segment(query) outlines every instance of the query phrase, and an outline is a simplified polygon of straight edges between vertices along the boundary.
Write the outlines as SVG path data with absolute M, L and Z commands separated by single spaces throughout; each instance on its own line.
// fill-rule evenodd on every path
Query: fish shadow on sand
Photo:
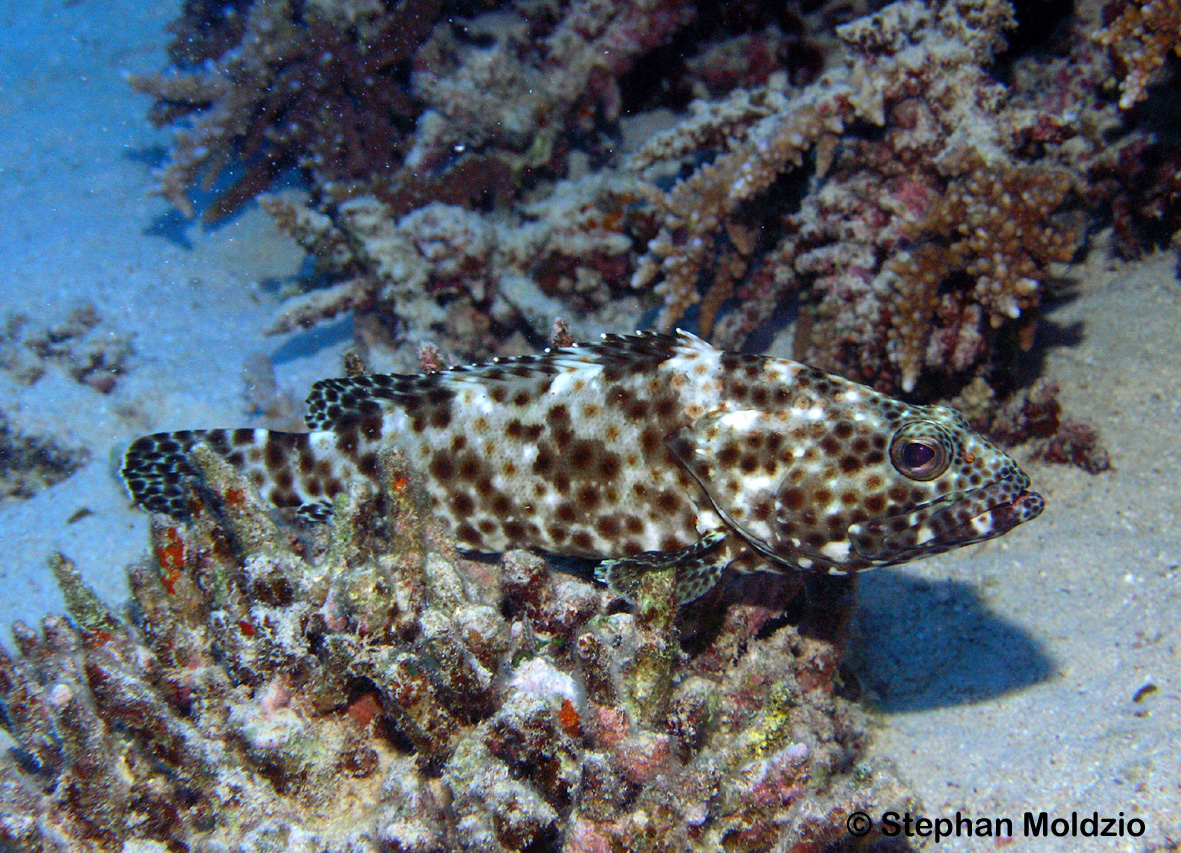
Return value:
M 866 574 L 860 579 L 857 609 L 849 649 L 849 659 L 860 680 L 867 702 L 888 713 L 920 711 L 981 701 L 1037 684 L 1054 676 L 1057 667 L 1042 643 L 1014 624 L 993 613 L 975 586 L 951 579 L 935 581 L 912 577 L 898 570 L 882 569 Z

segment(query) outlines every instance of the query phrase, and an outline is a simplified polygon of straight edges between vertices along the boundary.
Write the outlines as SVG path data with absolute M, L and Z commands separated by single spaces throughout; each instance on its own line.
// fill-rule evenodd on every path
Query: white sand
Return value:
M 1136 265 L 1093 264 L 1081 270 L 1080 298 L 1053 311 L 1054 324 L 1081 327 L 1082 342 L 1052 351 L 1046 372 L 1061 383 L 1068 412 L 1101 428 L 1116 470 L 1094 477 L 1070 468 L 1035 465 L 1028 469 L 1049 500 L 1045 516 L 992 544 L 864 578 L 858 649 L 866 683 L 880 698 L 878 751 L 894 758 L 925 799 L 927 816 L 1012 817 L 1018 834 L 1013 850 L 1141 850 L 1143 840 L 1030 840 L 1020 837 L 1023 811 L 1141 816 L 1152 839 L 1181 837 L 1181 758 L 1170 738 L 1180 733 L 1181 530 L 1178 526 L 1181 418 L 1181 297 L 1171 256 Z M 164 29 L 179 5 L 85 0 L 0 6 L 6 48 L 0 58 L 1 138 L 0 317 L 17 310 L 48 326 L 85 300 L 98 305 L 104 331 L 135 335 L 136 354 L 114 393 L 105 396 L 54 369 L 29 388 L 0 371 L 0 405 L 15 427 L 89 446 L 95 458 L 83 471 L 32 499 L 0 507 L 0 625 L 61 609 L 45 564 L 58 548 L 77 561 L 87 580 L 112 602 L 123 599 L 125 566 L 145 553 L 147 517 L 132 510 L 114 474 L 113 456 L 134 435 L 158 429 L 250 424 L 239 371 L 252 352 L 275 356 L 281 385 L 301 395 L 313 380 L 336 372 L 349 332 L 343 325 L 289 340 L 261 336 L 278 305 L 273 283 L 290 279 L 303 256 L 254 208 L 212 233 L 177 220 L 162 200 L 144 195 L 151 184 L 144 158 L 167 143 L 143 118 L 149 102 L 126 88 L 121 73 L 163 68 Z M 996 841 L 960 839 L 941 850 L 993 850 Z M 93 514 L 67 524 L 82 507 Z M 1148 683 L 1157 691 L 1132 699 Z

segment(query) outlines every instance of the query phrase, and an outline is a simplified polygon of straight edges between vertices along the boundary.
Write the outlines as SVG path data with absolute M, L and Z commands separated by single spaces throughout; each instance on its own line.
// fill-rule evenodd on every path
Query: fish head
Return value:
M 779 565 L 841 573 L 900 563 L 1000 536 L 1043 512 L 1043 497 L 1031 491 L 1029 478 L 1010 457 L 974 431 L 958 411 L 943 406 L 910 406 L 849 383 L 848 391 L 834 394 L 828 404 L 769 412 L 748 410 L 720 412 L 703 418 L 674 438 L 669 447 L 698 480 L 717 512 L 757 551 Z
M 1040 515 L 1044 508 L 1043 496 L 1030 490 L 1030 479 L 1014 460 L 973 430 L 961 413 L 946 406 L 912 407 L 891 433 L 885 458 L 876 464 L 883 486 L 874 492 L 875 500 L 865 502 L 866 513 L 848 526 L 843 541 L 848 543 L 850 561 L 860 568 L 896 564 L 995 538 Z

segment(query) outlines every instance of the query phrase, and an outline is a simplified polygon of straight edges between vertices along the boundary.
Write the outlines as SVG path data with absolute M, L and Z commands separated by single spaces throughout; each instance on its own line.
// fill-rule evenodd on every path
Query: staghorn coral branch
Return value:
M 722 110 L 717 115 L 725 121 L 747 119 L 766 109 L 767 113 L 744 131 L 730 129 L 744 144 L 731 143 L 731 149 L 680 182 L 657 203 L 663 214 L 662 228 L 638 264 L 631 283 L 634 288 L 646 288 L 659 276 L 655 291 L 664 296 L 664 305 L 656 323 L 658 328 L 669 330 L 699 298 L 699 282 L 716 253 L 715 237 L 741 204 L 764 192 L 783 172 L 801 166 L 805 155 L 821 138 L 839 135 L 844 125 L 835 107 L 847 94 L 842 87 L 816 87 L 794 100 L 768 97 L 753 110 Z M 636 157 L 634 169 L 659 158 L 662 151 L 685 151 L 691 143 L 666 137 L 658 139 Z M 722 272 L 715 287 L 732 288 L 733 277 Z M 716 136 L 702 133 L 700 121 L 690 130 L 694 138 Z M 716 305 L 725 299 L 715 294 L 706 298 Z
M 1097 43 L 1109 49 L 1118 62 L 1123 75 L 1119 85 L 1121 94 L 1119 104 L 1121 109 L 1127 110 L 1146 97 L 1145 90 L 1164 64 L 1169 54 L 1181 56 L 1181 3 L 1176 0 L 1114 0 L 1105 6 L 1103 12 L 1106 25 L 1092 36 Z

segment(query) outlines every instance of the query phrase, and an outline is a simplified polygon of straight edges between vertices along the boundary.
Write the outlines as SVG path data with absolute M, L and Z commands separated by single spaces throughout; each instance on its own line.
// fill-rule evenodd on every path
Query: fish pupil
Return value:
M 911 441 L 904 446 L 901 457 L 904 464 L 910 470 L 920 470 L 929 464 L 936 455 L 934 449 L 928 445 L 917 441 Z

